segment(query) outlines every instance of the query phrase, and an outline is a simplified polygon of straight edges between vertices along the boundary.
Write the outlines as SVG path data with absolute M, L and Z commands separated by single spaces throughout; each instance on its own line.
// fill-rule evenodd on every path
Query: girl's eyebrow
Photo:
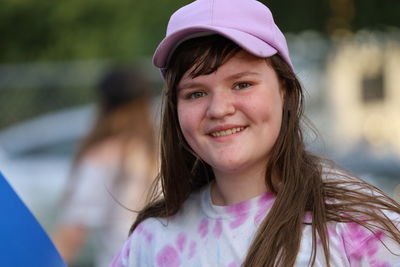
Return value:
M 190 82 L 183 83 L 182 85 L 178 85 L 177 88 L 178 93 L 180 91 L 196 88 L 198 88 L 203 86 L 202 84 L 197 82 L 193 82 L 189 81 Z
M 260 74 L 258 72 L 250 71 L 245 71 L 243 72 L 236 73 L 225 78 L 224 80 L 228 81 L 230 80 L 234 80 L 242 78 L 246 76 L 256 76 Z

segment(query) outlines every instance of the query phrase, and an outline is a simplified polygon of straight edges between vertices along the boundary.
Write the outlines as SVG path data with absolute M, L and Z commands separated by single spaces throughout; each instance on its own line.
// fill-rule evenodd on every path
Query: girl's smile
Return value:
M 220 174 L 243 174 L 250 171 L 254 173 L 255 168 L 261 172 L 265 169 L 269 154 L 279 134 L 282 118 L 283 94 L 279 81 L 274 70 L 264 59 L 256 57 L 244 51 L 240 51 L 213 73 L 192 78 L 190 76 L 190 70 L 185 73 L 178 85 L 178 116 L 183 135 L 193 150 L 206 162 L 213 168 L 216 177 Z
M 234 125 L 221 125 L 223 126 L 216 127 L 210 131 L 209 135 L 210 135 L 218 140 L 223 139 L 221 138 L 216 138 L 219 137 L 225 137 L 244 131 L 246 128 L 246 126 Z

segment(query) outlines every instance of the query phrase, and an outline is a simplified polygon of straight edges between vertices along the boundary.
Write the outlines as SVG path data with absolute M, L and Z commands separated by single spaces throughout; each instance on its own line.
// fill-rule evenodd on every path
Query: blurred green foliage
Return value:
M 0 34 L 2 38 L 0 45 L 0 62 L 15 62 L 80 59 L 105 58 L 125 59 L 143 55 L 151 54 L 160 38 L 164 33 L 166 23 L 170 14 L 179 6 L 190 1 L 173 1 L 161 0 L 145 1 L 123 0 L 72 0 L 66 1 L 32 0 L 3 0 L 0 9 Z
M 56 1 L 48 0 L 2 0 L 0 11 L 0 35 L 3 39 L 0 43 L 0 62 L 17 62 L 36 61 L 105 58 L 123 59 L 146 55 L 151 55 L 164 33 L 169 16 L 179 7 L 190 2 L 189 0 L 83 0 Z M 332 19 L 338 21 L 345 20 L 348 29 L 353 31 L 363 28 L 376 28 L 385 25 L 400 26 L 398 16 L 400 9 L 400 1 L 396 0 L 313 0 L 293 1 L 263 0 L 273 12 L 278 23 L 285 32 L 298 32 L 308 29 L 316 30 L 322 33 L 330 33 L 332 29 L 331 23 Z

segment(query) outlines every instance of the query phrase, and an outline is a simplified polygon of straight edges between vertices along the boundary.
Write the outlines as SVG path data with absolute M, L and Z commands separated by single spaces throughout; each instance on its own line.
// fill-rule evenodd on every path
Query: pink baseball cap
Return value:
M 269 57 L 277 53 L 293 68 L 290 58 L 286 40 L 283 34 L 275 23 L 271 11 L 263 4 L 255 0 L 197 0 L 177 10 L 171 17 L 168 24 L 166 35 L 157 48 L 153 57 L 153 64 L 160 69 L 163 74 L 168 65 L 169 59 L 179 44 L 186 40 L 204 35 L 217 34 L 221 35 L 231 40 L 248 52 L 256 56 L 264 58 Z

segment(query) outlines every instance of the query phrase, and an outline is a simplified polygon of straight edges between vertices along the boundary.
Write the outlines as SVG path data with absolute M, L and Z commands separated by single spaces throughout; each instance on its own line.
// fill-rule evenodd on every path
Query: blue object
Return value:
M 30 211 L 25 205 L 5 179 L 0 172 L 0 266 L 21 267 L 66 267 L 65 263 L 60 256 L 58 252 L 46 233 Z

